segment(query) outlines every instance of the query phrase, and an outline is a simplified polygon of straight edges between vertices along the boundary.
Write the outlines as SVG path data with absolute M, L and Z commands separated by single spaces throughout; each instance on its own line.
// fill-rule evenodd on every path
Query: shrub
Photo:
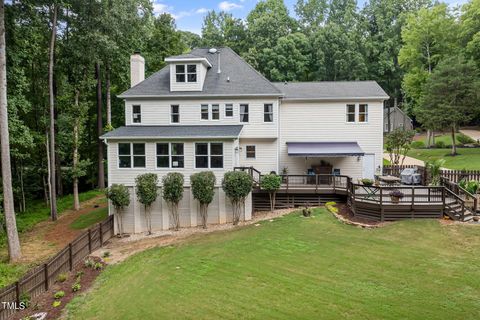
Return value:
M 102 263 L 98 262 L 94 264 L 93 269 L 96 270 L 102 270 L 103 268 L 103 267 Z
M 362 184 L 366 186 L 372 186 L 374 182 L 372 179 L 364 178 L 365 179 L 361 179 Z
M 280 176 L 271 173 L 261 177 L 260 182 L 260 188 L 268 192 L 269 194 L 271 211 L 275 210 L 275 204 L 276 192 L 280 189 L 282 180 Z
M 476 194 L 477 192 L 480 188 L 480 182 L 478 181 L 472 180 L 468 181 L 464 179 L 463 179 L 458 183 L 460 187 L 472 194 Z
M 456 137 L 459 143 L 464 145 L 467 144 L 471 144 L 475 143 L 475 140 L 474 140 L 468 136 L 462 133 L 460 133 L 456 135 Z
M 65 292 L 63 291 L 58 291 L 54 293 L 54 297 L 55 299 L 59 299 L 65 296 Z
M 77 281 L 79 281 L 84 274 L 84 272 L 82 271 L 78 271 L 76 274 Z
M 81 285 L 78 281 L 76 282 L 72 285 L 72 292 L 76 292 L 80 290 L 81 289 Z
M 57 281 L 60 282 L 65 282 L 68 278 L 68 274 L 66 273 L 60 273 L 57 277 Z
M 136 182 L 136 192 L 137 198 L 140 203 L 144 205 L 145 216 L 148 234 L 151 234 L 151 214 L 150 209 L 152 204 L 156 201 L 158 193 L 158 176 L 153 173 L 148 173 L 137 176 L 135 180 Z
M 85 267 L 89 268 L 93 268 L 95 264 L 95 261 L 89 258 L 87 258 L 84 262 Z
M 425 147 L 425 143 L 422 141 L 413 141 L 411 144 L 411 148 L 416 149 L 426 148 Z
M 163 187 L 163 199 L 166 201 L 170 208 L 170 213 L 172 218 L 174 230 L 179 230 L 179 220 L 178 205 L 183 197 L 184 186 L 184 179 L 183 174 L 174 172 L 170 173 L 163 177 L 162 181 Z
M 302 215 L 305 217 L 310 217 L 312 213 L 312 209 L 311 211 L 310 206 L 308 203 L 305 203 L 305 207 L 302 210 Z
M 111 256 L 111 253 L 109 251 L 105 251 L 102 255 L 103 258 L 107 258 Z
M 244 207 L 245 199 L 250 193 L 252 189 L 253 183 L 252 177 L 247 173 L 243 171 L 230 171 L 225 173 L 222 182 L 222 188 L 227 196 L 230 200 L 232 204 L 233 210 L 233 224 L 237 225 L 240 219 L 241 209 Z
M 445 161 L 444 159 L 439 159 L 437 160 L 431 161 L 427 161 L 426 163 L 426 167 L 429 173 L 430 173 L 431 181 L 431 185 L 434 186 L 438 186 L 440 185 L 441 175 L 441 167 L 444 165 Z
M 400 198 L 400 199 L 404 197 L 404 192 L 403 194 L 400 190 L 396 189 L 394 190 L 393 190 L 389 193 L 390 197 L 393 197 Z
M 115 212 L 119 233 L 121 237 L 123 234 L 123 218 L 121 213 L 125 207 L 129 206 L 130 202 L 130 194 L 127 187 L 121 184 L 114 184 L 106 189 L 106 196 L 111 202 L 115 209 Z
M 52 304 L 53 307 L 56 308 L 60 306 L 61 305 L 61 301 L 57 300 L 55 300 Z
M 438 140 L 440 141 L 436 141 L 435 144 L 435 148 L 437 148 L 442 149 L 447 147 L 446 143 L 444 141 Z
M 27 292 L 23 292 L 22 294 L 21 292 L 19 299 L 20 297 L 20 303 L 23 304 L 27 309 L 30 306 L 31 302 L 31 297 Z
M 207 228 L 208 214 L 208 206 L 213 200 L 215 192 L 215 188 L 216 178 L 213 172 L 209 171 L 203 171 L 191 175 L 190 177 L 192 192 L 194 198 L 199 201 L 200 205 L 200 212 L 202 219 L 202 224 L 204 228 Z

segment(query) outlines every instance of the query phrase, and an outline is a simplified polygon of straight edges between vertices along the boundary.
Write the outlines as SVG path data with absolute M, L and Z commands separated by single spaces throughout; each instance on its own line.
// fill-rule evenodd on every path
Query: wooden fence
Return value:
M 99 248 L 114 235 L 114 223 L 113 216 L 109 216 L 108 218 L 94 227 L 83 233 L 57 254 L 44 264 L 31 270 L 22 278 L 18 281 L 1 289 L 0 290 L 0 302 L 2 304 L 0 311 L 0 320 L 6 319 L 11 315 L 16 312 L 15 308 L 10 308 L 4 303 L 9 303 L 14 307 L 14 302 L 18 308 L 23 295 L 27 295 L 31 299 L 36 297 L 47 290 L 56 280 L 59 274 L 73 270 L 75 265 L 95 250 Z
M 441 169 L 441 176 L 451 181 L 452 182 L 457 183 L 463 179 L 470 180 L 475 180 L 480 181 L 480 170 L 459 170 Z M 425 185 L 427 184 L 428 176 L 426 168 L 422 166 L 408 165 L 384 165 L 383 169 L 383 173 L 386 175 L 400 176 L 400 173 L 406 168 L 417 168 L 419 173 L 422 175 L 422 184 Z

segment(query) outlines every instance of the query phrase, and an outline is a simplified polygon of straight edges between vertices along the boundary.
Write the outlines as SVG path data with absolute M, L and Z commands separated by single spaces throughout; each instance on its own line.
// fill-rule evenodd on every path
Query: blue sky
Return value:
M 167 12 L 173 15 L 176 21 L 178 29 L 194 32 L 200 35 L 203 18 L 209 10 L 222 10 L 230 12 L 236 17 L 241 18 L 245 18 L 248 13 L 252 10 L 258 1 L 256 0 L 196 0 L 154 0 L 154 10 L 156 14 Z M 294 15 L 294 5 L 297 0 L 284 0 L 291 14 Z M 467 2 L 467 0 L 443 0 L 451 6 L 453 6 Z M 359 7 L 363 7 L 366 0 L 357 0 Z

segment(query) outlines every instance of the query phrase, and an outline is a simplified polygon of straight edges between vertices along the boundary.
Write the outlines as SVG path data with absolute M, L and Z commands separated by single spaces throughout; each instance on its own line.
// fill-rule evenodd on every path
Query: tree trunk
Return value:
M 106 103 L 107 123 L 107 127 L 111 128 L 111 94 L 110 75 L 110 68 L 108 64 L 107 63 L 106 72 Z
M 7 99 L 6 59 L 5 27 L 4 18 L 4 1 L 0 1 L 0 133 L 1 155 L 2 184 L 3 186 L 4 206 L 5 222 L 7 231 L 8 249 L 10 261 L 13 262 L 18 261 L 21 257 L 21 249 L 16 224 L 12 185 L 9 133 L 8 122 Z
M 51 208 L 50 203 L 51 203 L 50 199 L 51 193 L 52 195 L 51 181 L 50 176 L 51 178 L 51 170 L 50 151 L 49 149 L 50 143 L 48 130 L 46 130 L 46 141 L 45 148 L 46 146 L 47 165 L 47 169 L 48 177 L 47 181 L 48 193 L 48 204 Z
M 103 154 L 103 141 L 99 138 L 102 134 L 103 130 L 102 109 L 102 92 L 101 83 L 100 68 L 100 64 L 98 61 L 95 66 L 95 73 L 97 81 L 97 90 L 96 94 L 97 102 L 97 134 L 98 160 L 97 158 L 98 164 L 98 189 L 104 189 L 105 187 L 104 167 L 103 162 L 104 155 Z
M 78 155 L 79 133 L 79 120 L 78 116 L 74 119 L 73 136 L 73 169 L 76 174 L 78 165 Z M 78 187 L 78 177 L 74 173 L 73 182 L 73 186 L 74 206 L 74 210 L 77 211 L 80 209 L 80 205 Z M 79 90 L 76 90 L 75 95 L 75 107 L 78 111 L 79 105 L 79 97 L 80 93 Z
M 456 143 L 456 130 L 455 125 L 452 125 L 451 129 L 452 145 L 451 155 L 454 156 L 457 154 Z
M 56 174 L 55 169 L 56 163 L 55 158 L 55 124 L 54 113 L 55 113 L 53 80 L 54 64 L 54 54 L 56 35 L 57 13 L 57 6 L 55 3 L 53 6 L 52 28 L 50 44 L 49 51 L 49 68 L 48 72 L 49 88 L 50 119 L 50 179 L 51 189 L 50 200 L 51 217 L 53 221 L 57 220 L 56 192 Z
M 23 165 L 21 161 L 20 162 L 19 174 L 20 180 L 21 193 L 22 201 L 22 211 L 23 213 L 26 209 L 26 200 L 24 187 L 23 172 Z

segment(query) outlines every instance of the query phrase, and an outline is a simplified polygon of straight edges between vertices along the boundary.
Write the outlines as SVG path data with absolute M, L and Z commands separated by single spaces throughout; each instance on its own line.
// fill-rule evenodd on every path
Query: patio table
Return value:
M 394 176 L 388 175 L 386 176 L 378 176 L 378 180 L 385 183 L 387 185 L 389 185 L 394 186 L 392 185 L 400 184 L 401 180 L 400 178 Z

